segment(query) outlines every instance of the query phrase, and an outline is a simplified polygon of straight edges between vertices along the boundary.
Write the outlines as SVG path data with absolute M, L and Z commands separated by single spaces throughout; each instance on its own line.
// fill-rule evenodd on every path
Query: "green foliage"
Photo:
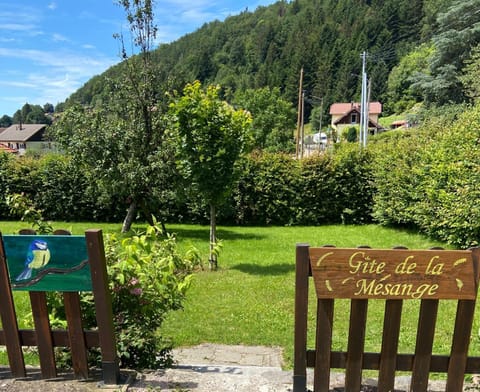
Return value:
M 300 174 L 300 168 L 299 163 L 286 154 L 255 153 L 243 162 L 242 173 L 234 189 L 233 196 L 236 220 L 241 224 L 262 225 L 293 224 L 295 220 L 295 207 L 297 203 L 297 180 Z
M 105 237 L 105 250 L 109 280 L 109 288 L 112 295 L 112 305 L 117 351 L 121 368 L 140 369 L 154 369 L 171 365 L 173 360 L 170 353 L 171 343 L 162 334 L 160 328 L 168 313 L 182 308 L 186 293 L 192 282 L 194 269 L 201 265 L 197 250 L 191 247 L 183 254 L 178 249 L 176 239 L 172 236 L 162 237 L 162 229 L 153 218 L 154 226 L 147 226 L 146 230 L 129 237 L 124 237 L 111 233 Z M 51 325 L 66 327 L 64 310 L 60 295 L 54 295 L 49 298 Z M 96 324 L 94 303 L 92 293 L 83 293 L 81 297 L 85 328 L 95 328 Z M 69 364 L 69 355 L 65 352 L 60 352 L 60 361 L 65 364 Z M 98 359 L 93 349 L 90 353 L 91 365 L 95 365 Z
M 132 368 L 147 368 L 154 369 L 168 364 L 171 359 L 168 355 L 168 347 L 159 334 L 159 329 L 169 311 L 181 308 L 187 290 L 193 277 L 192 271 L 199 263 L 197 253 L 191 250 L 182 256 L 177 249 L 175 238 L 171 237 L 161 240 L 161 228 L 157 226 L 149 226 L 145 232 L 125 239 L 120 239 L 113 235 L 109 236 L 106 241 L 106 251 L 110 288 L 113 295 L 112 303 L 118 350 L 121 366 Z
M 178 152 L 180 169 L 194 190 L 198 192 L 210 208 L 210 248 L 210 261 L 212 270 L 217 268 L 217 255 L 215 251 L 216 238 L 216 208 L 223 203 L 230 192 L 235 173 L 235 166 L 237 161 L 249 145 L 250 116 L 245 110 L 236 110 L 219 98 L 219 88 L 211 85 L 203 92 L 200 82 L 196 81 L 192 84 L 188 84 L 183 91 L 184 95 L 171 104 L 171 111 L 179 137 L 179 148 Z
M 478 245 L 480 240 L 480 212 L 478 208 L 479 188 L 479 150 L 480 131 L 478 125 L 480 121 L 480 107 L 477 105 L 457 117 L 456 113 L 449 121 L 444 117 L 434 118 L 421 129 L 406 133 L 405 137 L 385 143 L 375 152 L 375 180 L 377 191 L 375 196 L 374 215 L 380 222 L 405 224 L 418 226 L 425 232 L 459 247 L 466 247 Z
M 480 16 L 479 11 L 480 0 L 457 0 L 445 12 L 439 13 L 437 19 L 438 29 L 432 37 L 432 42 L 435 48 L 429 62 L 429 73 L 417 73 L 415 85 L 422 93 L 426 103 L 441 105 L 449 103 L 460 103 L 465 101 L 466 96 L 459 78 L 466 61 L 470 58 L 472 51 L 480 42 Z
M 416 73 L 428 73 L 429 60 L 433 54 L 434 50 L 432 45 L 423 44 L 406 55 L 402 57 L 398 65 L 393 68 L 388 78 L 388 96 L 387 107 L 391 112 L 398 113 L 402 113 L 412 108 L 417 102 L 421 102 L 423 98 L 421 91 L 416 90 L 412 87 Z
M 222 86 L 225 99 L 232 103 L 236 96 L 250 89 L 278 88 L 283 99 L 296 107 L 298 94 L 298 78 L 301 67 L 305 70 L 304 88 L 310 94 L 324 98 L 325 109 L 333 102 L 348 102 L 358 100 L 362 80 L 354 76 L 359 74 L 361 67 L 360 53 L 365 49 L 374 59 L 368 62 L 368 71 L 374 81 L 372 85 L 372 96 L 382 99 L 386 91 L 386 84 L 389 72 L 397 63 L 399 57 L 418 44 L 425 23 L 429 23 L 442 8 L 429 7 L 429 20 L 423 20 L 423 0 L 354 1 L 350 0 L 304 0 L 291 2 L 280 1 L 265 7 L 259 7 L 253 12 L 245 11 L 222 22 L 216 21 L 204 24 L 200 29 L 169 44 L 160 45 L 152 54 L 157 72 L 163 80 L 170 80 L 174 89 L 181 90 L 186 83 L 199 80 L 204 84 L 218 84 Z M 127 64 L 123 62 L 94 78 L 72 96 L 70 101 L 85 103 L 95 106 L 100 102 L 107 102 L 110 89 L 102 86 L 107 78 L 114 80 L 121 79 Z M 279 128 L 282 137 L 288 128 L 286 124 Z M 305 113 L 308 119 L 311 107 L 308 103 Z
M 10 208 L 11 212 L 16 215 L 20 216 L 21 220 L 25 222 L 29 223 L 30 227 L 36 230 L 37 233 L 42 234 L 49 234 L 53 232 L 53 228 L 51 223 L 45 221 L 42 214 L 41 210 L 36 209 L 32 202 L 27 197 L 22 194 L 13 194 L 8 196 L 7 197 L 7 204 Z
M 217 206 L 221 204 L 230 190 L 230 186 L 233 180 L 235 163 L 250 143 L 249 137 L 250 117 L 244 110 L 235 110 L 219 98 L 219 88 L 211 85 L 203 91 L 201 85 L 198 81 L 185 87 L 183 94 L 171 107 L 176 127 L 180 137 L 178 154 L 179 154 L 181 170 L 187 179 L 204 198 L 209 205 Z
M 10 116 L 6 115 L 3 115 L 0 119 L 0 127 L 2 127 L 6 128 L 12 125 L 13 124 L 13 120 Z
M 296 160 L 287 155 L 275 154 L 254 154 L 244 162 L 243 174 L 236 185 L 233 197 L 236 219 L 238 223 L 260 225 L 314 225 L 332 223 L 361 223 L 370 221 L 373 188 L 371 179 L 370 154 L 360 151 L 357 145 L 344 144 L 332 155 L 326 154 L 301 161 Z
M 14 114 L 12 120 L 13 123 L 36 124 L 52 124 L 51 118 L 47 116 L 43 108 L 39 105 L 31 105 L 26 103 L 23 107 Z
M 159 87 L 162 76 L 155 67 L 151 51 L 156 35 L 156 28 L 153 15 L 154 1 L 118 1 L 125 11 L 135 49 L 139 51 L 137 55 L 128 56 L 122 35 L 117 35 L 121 45 L 121 53 L 123 61 L 115 80 L 107 78 L 95 79 L 106 81 L 107 87 L 104 92 L 104 97 L 95 102 L 95 108 L 73 103 L 55 124 L 52 134 L 79 166 L 86 166 L 98 183 L 103 195 L 115 195 L 117 201 L 128 207 L 122 231 L 128 231 L 139 210 L 147 221 L 156 208 L 170 200 L 172 186 L 173 158 L 173 147 L 167 143 L 165 112 L 166 103 Z
M 7 197 L 10 191 L 9 186 L 11 174 L 12 170 L 11 169 L 14 159 L 12 155 L 5 152 L 0 152 L 0 178 L 2 178 L 2 181 L 0 181 L 0 214 L 5 220 L 9 215 L 9 209 L 6 203 Z
M 460 76 L 460 80 L 467 95 L 467 96 L 477 103 L 480 99 L 480 77 L 479 79 L 480 71 L 480 44 L 472 49 L 471 59 L 467 60 L 463 71 L 465 72 Z
M 281 97 L 280 89 L 267 87 L 259 89 L 247 89 L 246 91 L 238 93 L 234 100 L 234 104 L 249 111 L 253 117 L 252 126 L 254 134 L 254 142 L 253 147 L 271 152 L 291 152 L 294 147 L 293 138 L 293 131 L 295 127 L 295 111 L 292 105 Z
M 358 129 L 355 127 L 350 127 L 347 129 L 346 136 L 346 141 L 350 143 L 353 143 L 357 141 L 357 137 Z

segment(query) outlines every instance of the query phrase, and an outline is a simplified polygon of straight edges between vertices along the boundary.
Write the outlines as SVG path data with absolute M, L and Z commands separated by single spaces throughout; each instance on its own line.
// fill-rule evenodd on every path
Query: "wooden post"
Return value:
M 116 346 L 115 331 L 113 321 L 112 302 L 110 293 L 108 287 L 108 280 L 102 231 L 97 229 L 92 229 L 85 232 L 86 236 L 88 256 L 90 262 L 96 314 L 102 358 L 103 379 L 106 385 L 111 385 L 118 384 L 119 378 L 119 367 Z
M 307 360 L 306 356 L 307 334 L 308 295 L 309 261 L 308 251 L 309 247 L 308 244 L 297 244 L 296 251 L 296 273 L 295 296 L 295 311 L 294 364 L 293 387 L 293 392 L 306 392 L 306 372 Z
M 1 300 L 0 309 L 0 313 L 6 344 L 8 358 L 12 375 L 15 378 L 22 378 L 26 377 L 26 373 L 25 366 L 21 344 L 19 337 L 18 325 L 14 305 L 10 282 L 2 236 L 0 232 L 0 296 Z

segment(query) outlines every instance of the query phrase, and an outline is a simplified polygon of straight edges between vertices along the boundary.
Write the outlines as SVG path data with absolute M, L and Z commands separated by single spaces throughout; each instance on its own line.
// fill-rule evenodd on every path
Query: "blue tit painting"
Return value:
M 27 256 L 25 262 L 25 267 L 23 271 L 17 276 L 16 281 L 31 279 L 33 269 L 39 269 L 47 265 L 50 260 L 50 251 L 47 242 L 40 240 L 33 240 L 28 249 Z

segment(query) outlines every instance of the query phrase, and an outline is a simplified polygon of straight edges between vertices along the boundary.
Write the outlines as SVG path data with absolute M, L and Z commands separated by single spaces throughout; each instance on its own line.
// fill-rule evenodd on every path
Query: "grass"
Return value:
M 286 366 L 291 367 L 293 356 L 293 332 L 295 260 L 295 243 L 305 242 L 315 246 L 331 244 L 341 247 L 352 247 L 367 245 L 377 248 L 390 248 L 401 244 L 412 249 L 426 249 L 433 246 L 447 246 L 412 231 L 387 228 L 374 225 L 358 226 L 337 225 L 316 227 L 219 227 L 217 234 L 224 246 L 219 259 L 219 268 L 217 272 L 199 271 L 187 296 L 184 310 L 170 313 L 162 328 L 161 334 L 172 339 L 174 346 L 189 346 L 204 342 L 228 344 L 279 346 L 283 348 Z M 206 261 L 208 250 L 209 228 L 205 226 L 171 224 L 166 228 L 177 235 L 179 246 L 183 250 L 191 246 L 198 248 Z M 440 307 L 435 350 L 436 353 L 448 353 L 453 328 L 455 305 L 451 302 L 447 302 Z M 418 301 L 405 301 L 399 351 L 404 352 L 411 351 L 415 343 L 414 331 L 417 323 Z M 375 305 L 369 307 L 366 350 L 379 350 L 381 341 L 383 302 L 378 300 Z M 334 349 L 345 349 L 349 309 L 348 301 L 338 301 L 334 314 L 340 328 L 334 331 Z M 119 232 L 120 224 L 63 223 L 57 221 L 53 227 L 70 229 L 74 234 L 81 234 L 88 228 L 100 227 L 106 232 Z M 0 222 L 0 230 L 4 233 L 13 233 L 23 226 L 17 222 Z M 480 354 L 478 336 L 474 335 L 470 349 L 476 355 Z M 313 347 L 314 330 L 309 329 L 309 346 Z M 25 308 L 17 303 L 17 313 L 28 312 Z M 309 316 L 311 326 L 315 317 L 312 309 Z M 480 326 L 477 319 L 473 329 L 475 334 Z M 314 304 L 313 288 L 310 293 Z
M 397 230 L 373 225 L 363 226 L 281 227 L 262 227 L 220 228 L 218 235 L 224 242 L 224 249 L 219 261 L 221 269 L 217 272 L 199 272 L 190 291 L 183 311 L 170 313 L 163 327 L 163 335 L 172 337 L 175 346 L 187 346 L 206 342 L 226 344 L 237 344 L 279 346 L 283 348 L 286 366 L 291 366 L 293 358 L 294 270 L 295 243 L 306 242 L 315 245 L 333 244 L 339 247 L 355 247 L 361 245 L 369 245 L 376 248 L 390 248 L 397 245 L 403 245 L 413 249 L 426 249 L 432 246 L 446 246 L 409 230 Z M 419 301 L 405 301 L 399 352 L 413 351 L 418 313 Z M 441 305 L 435 351 L 443 354 L 449 351 L 455 306 L 451 301 Z M 369 308 L 366 350 L 380 350 L 383 321 L 383 300 Z M 334 349 L 345 349 L 349 309 L 349 301 L 338 301 L 335 311 L 335 321 L 340 327 L 334 331 Z M 200 245 L 206 249 L 208 228 L 175 225 L 169 228 L 177 232 L 182 244 Z M 314 347 L 314 331 L 309 329 L 309 346 Z M 478 337 L 474 336 L 472 347 L 478 353 Z M 310 325 L 313 326 L 314 316 L 313 309 L 310 314 Z M 314 304 L 313 288 L 309 294 Z M 475 334 L 479 326 L 478 321 L 474 327 Z

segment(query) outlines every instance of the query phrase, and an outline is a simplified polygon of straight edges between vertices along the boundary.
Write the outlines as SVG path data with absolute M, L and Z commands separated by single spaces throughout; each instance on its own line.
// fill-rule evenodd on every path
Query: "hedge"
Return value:
M 362 223 L 370 220 L 372 192 L 369 180 L 371 176 L 369 163 L 370 157 L 356 146 L 346 145 L 335 153 L 299 161 L 285 154 L 257 153 L 252 154 L 239 164 L 237 179 L 232 188 L 231 196 L 221 210 L 217 221 L 222 224 L 267 225 L 313 225 L 344 222 Z M 104 221 L 120 221 L 127 206 L 112 195 L 105 195 L 101 188 L 86 170 L 75 166 L 69 158 L 59 155 L 51 155 L 36 159 L 25 158 L 19 159 L 1 158 L 0 163 L 0 172 L 6 171 L 0 197 L 4 201 L 8 193 L 25 193 L 43 213 L 46 219 L 73 221 L 91 220 Z M 169 221 L 207 223 L 207 208 L 198 195 L 186 193 L 179 189 L 177 203 L 164 204 L 163 210 L 158 215 Z M 3 219 L 12 218 L 4 204 L 0 204 Z
M 423 127 L 409 131 L 406 137 L 382 141 L 375 146 L 374 173 L 376 187 L 373 216 L 380 222 L 390 224 L 407 224 L 416 226 L 427 234 L 461 248 L 465 248 L 478 245 L 480 240 L 480 108 L 478 105 L 458 115 L 431 119 Z

